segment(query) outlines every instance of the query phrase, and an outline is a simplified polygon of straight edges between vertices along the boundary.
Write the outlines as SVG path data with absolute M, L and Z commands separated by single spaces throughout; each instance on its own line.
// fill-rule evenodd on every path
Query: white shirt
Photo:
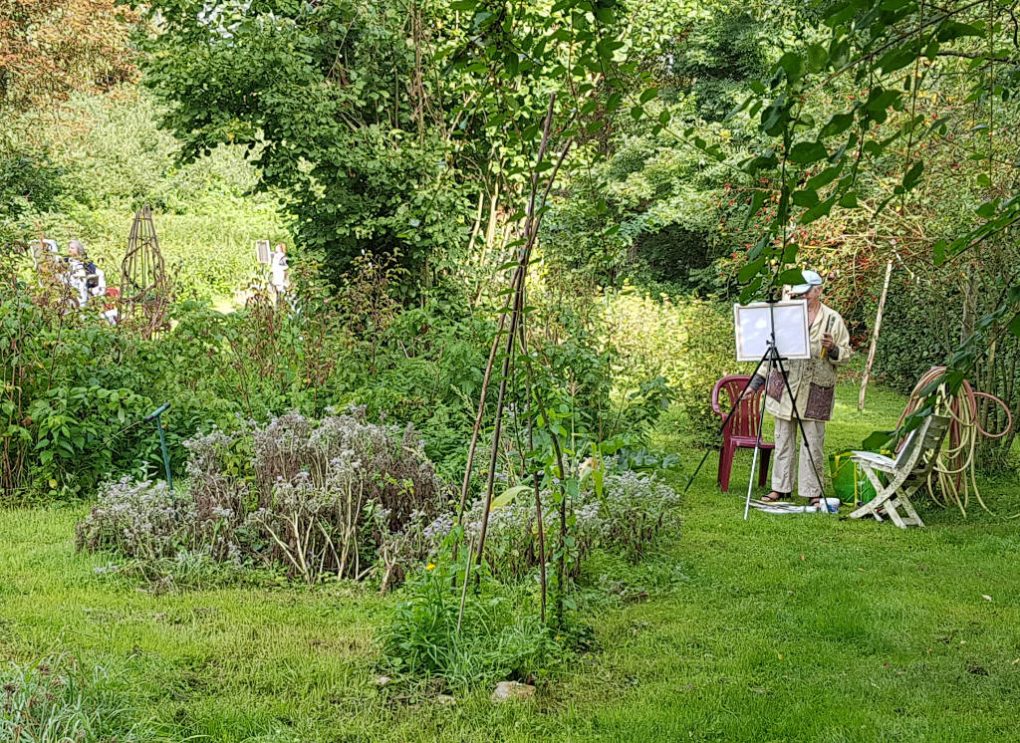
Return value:
M 287 284 L 287 275 L 288 265 L 286 253 L 277 250 L 272 253 L 270 257 L 271 284 L 278 290 L 285 288 Z

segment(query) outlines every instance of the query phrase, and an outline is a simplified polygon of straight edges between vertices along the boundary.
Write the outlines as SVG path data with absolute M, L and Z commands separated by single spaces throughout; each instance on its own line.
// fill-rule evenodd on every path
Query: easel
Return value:
M 819 506 L 826 513 L 830 513 L 825 501 L 824 484 L 818 469 L 798 410 L 797 401 L 790 386 L 788 375 L 776 345 L 775 337 L 774 300 L 770 300 L 770 336 L 767 349 L 755 370 L 755 375 L 763 363 L 767 363 L 767 371 L 765 377 L 767 386 L 774 370 L 778 369 L 782 377 L 785 389 L 790 398 L 792 414 L 797 423 L 804 447 L 807 452 L 811 468 L 818 482 L 820 495 Z M 760 414 L 744 511 L 744 521 L 748 520 L 754 479 L 754 474 L 762 442 L 762 429 L 767 395 L 767 391 L 762 397 Z M 799 462 L 798 468 L 804 464 Z
M 819 505 L 824 507 L 824 484 L 815 463 L 814 456 L 809 445 L 784 365 L 776 345 L 774 312 L 775 298 L 768 301 L 770 308 L 770 320 L 769 331 L 770 335 L 765 353 L 761 357 L 736 401 L 720 426 L 719 435 L 723 435 L 734 413 L 764 363 L 768 365 L 765 377 L 767 386 L 773 370 L 778 369 L 782 375 L 786 391 L 792 402 L 792 413 L 797 422 L 804 446 L 808 453 L 811 466 L 823 495 Z M 744 512 L 744 521 L 748 519 L 755 472 L 762 441 L 762 430 L 764 418 L 766 393 L 762 395 L 761 408 L 759 412 L 758 426 Z M 708 449 L 683 490 L 686 494 L 712 450 Z M 830 513 L 826 506 L 825 512 Z

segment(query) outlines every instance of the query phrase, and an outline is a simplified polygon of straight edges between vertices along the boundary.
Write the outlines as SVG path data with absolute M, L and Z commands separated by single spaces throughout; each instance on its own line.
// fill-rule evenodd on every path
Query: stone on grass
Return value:
M 452 706 L 456 704 L 456 700 L 453 696 L 446 694 L 440 694 L 435 697 L 435 704 L 442 706 Z
M 512 700 L 524 700 L 533 697 L 536 691 L 534 686 L 513 681 L 503 681 L 497 685 L 491 697 L 491 701 L 497 703 Z
M 375 678 L 375 685 L 380 688 L 384 687 L 390 684 L 392 681 L 391 677 L 385 675 L 381 675 Z

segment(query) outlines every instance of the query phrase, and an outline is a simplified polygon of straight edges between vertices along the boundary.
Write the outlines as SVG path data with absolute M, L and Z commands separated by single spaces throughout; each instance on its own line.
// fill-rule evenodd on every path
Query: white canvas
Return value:
M 774 318 L 776 346 L 782 359 L 810 359 L 810 347 L 807 316 L 807 303 L 803 300 L 791 300 L 773 303 L 756 303 L 748 305 L 734 305 L 734 313 L 737 361 L 757 362 L 765 355 L 771 335 L 771 327 Z

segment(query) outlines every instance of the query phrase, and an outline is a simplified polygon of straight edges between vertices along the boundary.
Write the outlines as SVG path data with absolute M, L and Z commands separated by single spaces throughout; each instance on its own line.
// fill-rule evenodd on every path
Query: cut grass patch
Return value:
M 929 529 L 905 531 L 873 522 L 852 522 L 819 514 L 741 518 L 751 453 L 738 454 L 731 495 L 716 492 L 713 454 L 683 503 L 683 531 L 639 567 L 606 556 L 590 564 L 587 619 L 594 627 L 600 651 L 579 657 L 530 703 L 493 706 L 487 688 L 460 695 L 456 706 L 439 706 L 430 697 L 381 691 L 374 684 L 380 637 L 397 599 L 339 585 L 262 590 L 243 586 L 152 594 L 129 579 L 93 573 L 107 558 L 74 553 L 73 524 L 80 513 L 69 509 L 0 512 L 0 656 L 23 663 L 58 652 L 73 655 L 84 668 L 105 667 L 129 688 L 130 713 L 151 722 L 164 740 L 255 741 L 412 741 L 939 740 L 1017 740 L 1016 705 L 1020 690 L 1020 573 L 1016 567 L 1020 523 L 974 511 L 969 519 L 932 507 L 923 510 Z M 855 411 L 856 390 L 843 386 L 835 420 L 829 427 L 828 451 L 855 446 L 873 429 L 893 426 L 904 401 L 891 393 L 870 390 L 868 411 Z M 1005 479 L 985 484 L 988 503 L 1015 512 L 1020 487 Z M 692 469 L 700 457 L 677 434 L 661 437 Z

